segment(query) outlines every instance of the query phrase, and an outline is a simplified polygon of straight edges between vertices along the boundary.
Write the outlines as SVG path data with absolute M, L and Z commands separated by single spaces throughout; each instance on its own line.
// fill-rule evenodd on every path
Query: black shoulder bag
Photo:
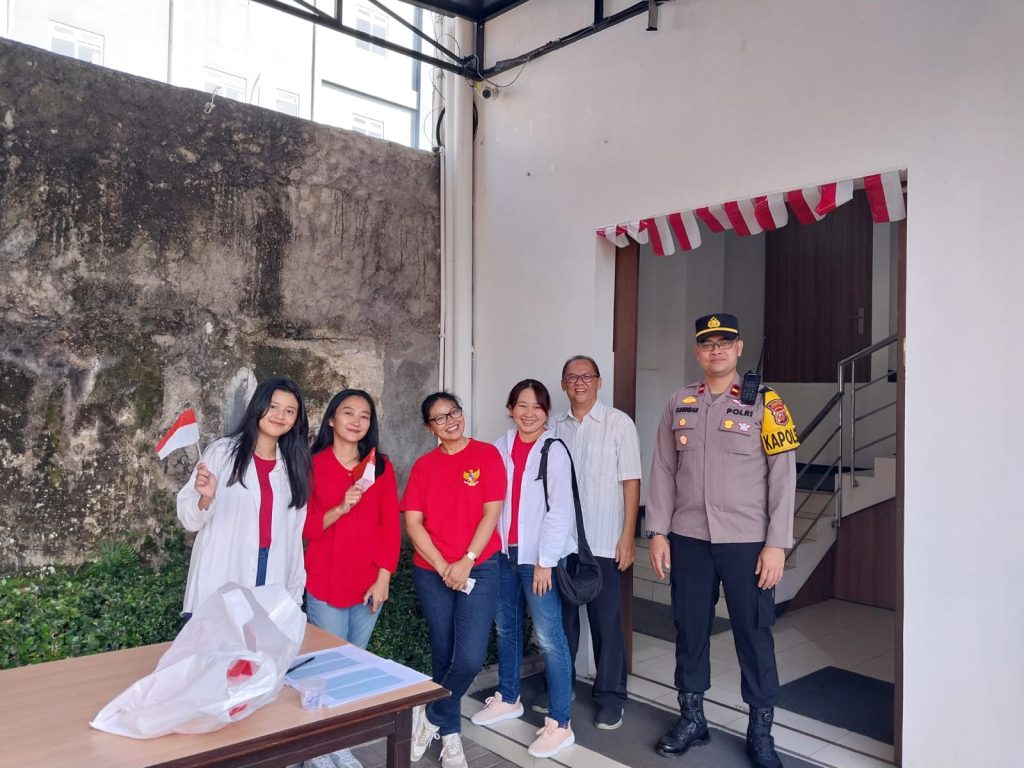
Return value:
M 587 542 L 582 514 L 579 490 L 573 461 L 567 445 L 560 438 L 548 438 L 542 446 L 538 479 L 542 481 L 546 506 L 546 510 L 550 510 L 547 483 L 547 467 L 548 451 L 552 443 L 556 442 L 562 444 L 566 451 L 570 461 L 572 488 L 576 519 L 578 552 L 570 554 L 557 565 L 557 585 L 562 599 L 575 606 L 583 605 L 590 602 L 600 593 L 602 586 L 602 577 L 600 567 Z

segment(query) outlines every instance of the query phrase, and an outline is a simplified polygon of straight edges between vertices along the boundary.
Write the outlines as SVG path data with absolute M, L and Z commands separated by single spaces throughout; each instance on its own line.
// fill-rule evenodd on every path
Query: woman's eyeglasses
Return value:
M 455 407 L 446 413 L 440 414 L 429 419 L 429 421 L 438 426 L 444 426 L 451 418 L 456 420 L 462 417 L 463 413 L 462 409 L 458 407 Z

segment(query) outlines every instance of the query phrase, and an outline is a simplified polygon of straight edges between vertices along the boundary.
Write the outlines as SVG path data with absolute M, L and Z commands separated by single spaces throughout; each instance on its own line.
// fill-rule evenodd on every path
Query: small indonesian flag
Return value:
M 667 219 L 681 249 L 685 251 L 695 250 L 701 243 L 701 233 L 693 211 L 683 211 L 667 215 Z
M 772 194 L 765 196 L 760 196 L 753 198 L 755 218 L 762 229 L 766 231 L 777 229 L 788 224 L 788 211 L 782 194 Z
M 375 483 L 376 463 L 376 449 L 374 448 L 369 453 L 352 471 L 352 475 L 354 479 L 354 484 L 360 487 L 364 492 Z
M 675 247 L 667 217 L 660 216 L 644 220 L 652 250 L 655 256 L 664 256 L 674 254 Z
M 160 459 L 164 459 L 175 450 L 199 443 L 199 434 L 196 416 L 193 410 L 189 408 L 182 413 L 170 429 L 157 444 L 155 449 Z
M 903 220 L 906 216 L 906 210 L 903 198 L 902 187 L 898 171 L 864 176 L 864 186 L 872 216 L 875 223 L 882 223 Z
M 821 199 L 821 191 L 819 187 L 815 186 L 792 191 L 786 193 L 786 200 L 800 224 L 805 225 L 815 223 L 823 218 L 824 214 L 818 214 L 816 209 Z
M 597 230 L 597 234 L 612 243 L 618 247 L 624 247 L 628 245 L 627 233 L 625 227 L 618 225 L 611 225 L 613 226 L 604 227 Z
M 627 234 L 635 241 L 639 244 L 647 244 L 649 241 L 649 235 L 647 231 L 647 220 L 637 220 L 626 223 Z
M 714 205 L 696 209 L 694 212 L 708 227 L 714 233 L 719 233 L 734 227 L 722 205 Z
M 726 202 L 723 207 L 735 232 L 742 236 L 761 234 L 762 229 L 755 215 L 755 205 L 751 199 Z
M 814 211 L 822 217 L 853 198 L 853 179 L 820 185 L 820 200 Z

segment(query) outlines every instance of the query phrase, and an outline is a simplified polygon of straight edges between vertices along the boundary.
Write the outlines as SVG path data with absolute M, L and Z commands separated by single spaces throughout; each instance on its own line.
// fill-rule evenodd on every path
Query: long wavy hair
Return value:
M 355 396 L 364 399 L 368 405 L 370 416 L 370 423 L 366 434 L 358 443 L 359 460 L 364 460 L 371 450 L 376 449 L 380 457 L 378 417 L 373 399 L 365 390 L 349 388 L 335 394 L 330 401 L 324 413 L 316 439 L 310 452 L 315 454 L 333 445 L 334 435 L 333 428 L 330 423 L 341 403 L 348 398 Z
M 239 425 L 228 437 L 235 439 L 232 470 L 228 482 L 229 486 L 237 482 L 244 486 L 244 476 L 253 456 L 259 433 L 259 422 L 269 409 L 274 392 L 283 391 L 292 394 L 298 402 L 298 411 L 295 423 L 289 431 L 278 439 L 278 446 L 287 466 L 291 496 L 290 506 L 296 508 L 304 506 L 309 496 L 311 463 L 308 442 L 308 417 L 301 389 L 293 380 L 283 377 L 266 379 L 257 386 Z

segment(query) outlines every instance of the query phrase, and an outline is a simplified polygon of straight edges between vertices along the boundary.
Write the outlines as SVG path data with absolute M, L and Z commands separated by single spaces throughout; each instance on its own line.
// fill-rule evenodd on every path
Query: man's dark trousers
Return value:
M 724 587 L 730 621 L 741 671 L 741 695 L 746 704 L 758 708 L 774 707 L 779 696 L 779 686 L 771 627 L 774 623 L 774 590 L 762 590 L 757 586 L 756 563 L 764 543 L 713 544 L 707 541 L 673 534 L 669 535 L 671 559 L 671 591 L 673 614 L 677 633 L 675 685 L 680 692 L 702 693 L 710 687 L 710 635 L 719 594 L 719 582 Z
M 598 706 L 617 704 L 624 708 L 627 701 L 626 685 L 627 677 L 627 662 L 622 628 L 621 587 L 623 577 L 614 558 L 596 557 L 602 571 L 602 588 L 598 596 L 586 606 L 596 660 L 596 674 L 593 689 L 593 696 Z M 563 601 L 563 624 L 569 642 L 570 658 L 575 662 L 580 636 L 580 613 L 578 608 Z M 575 665 L 573 669 L 575 680 Z

